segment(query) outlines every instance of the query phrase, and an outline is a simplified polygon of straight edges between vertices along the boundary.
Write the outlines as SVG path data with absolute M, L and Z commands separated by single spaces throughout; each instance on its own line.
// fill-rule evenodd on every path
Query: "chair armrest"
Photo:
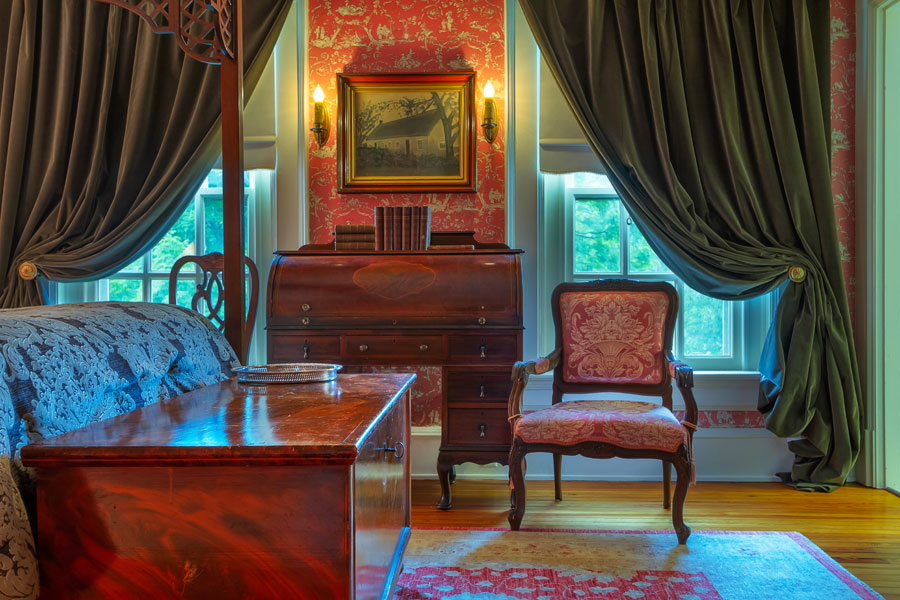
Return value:
M 534 374 L 542 374 L 550 371 L 556 368 L 559 363 L 561 353 L 561 349 L 556 349 L 547 356 L 537 360 L 516 362 L 513 367 L 512 376 L 512 381 L 522 380 L 527 383 L 529 375 Z
M 682 423 L 692 430 L 696 430 L 698 418 L 698 408 L 692 391 L 693 385 L 693 370 L 690 366 L 683 362 L 679 361 L 670 353 L 668 357 L 668 365 L 669 373 L 676 385 L 684 401 L 685 407 L 685 417 Z
M 513 434 L 517 420 L 521 417 L 521 399 L 530 375 L 546 373 L 556 368 L 560 361 L 561 349 L 556 349 L 547 356 L 537 360 L 515 362 L 512 371 L 512 379 L 513 383 L 508 402 L 508 418 Z

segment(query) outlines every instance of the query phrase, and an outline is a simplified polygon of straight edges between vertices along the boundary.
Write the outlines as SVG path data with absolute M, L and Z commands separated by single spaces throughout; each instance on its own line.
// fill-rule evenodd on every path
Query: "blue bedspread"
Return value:
M 38 574 L 32 529 L 28 514 L 34 498 L 34 475 L 18 461 L 22 445 L 69 431 L 230 377 L 232 368 L 239 364 L 228 342 L 207 320 L 188 310 L 169 305 L 140 303 L 92 303 L 0 310 L 0 509 L 0 599 L 38 597 Z

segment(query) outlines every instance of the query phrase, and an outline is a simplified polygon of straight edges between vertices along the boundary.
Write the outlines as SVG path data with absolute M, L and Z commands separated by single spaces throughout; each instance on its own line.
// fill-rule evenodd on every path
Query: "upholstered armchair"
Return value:
M 671 466 L 675 467 L 677 477 L 672 518 L 679 543 L 685 543 L 692 530 L 683 522 L 683 507 L 689 483 L 693 480 L 692 436 L 696 428 L 698 412 L 692 391 L 693 373 L 690 367 L 674 359 L 671 352 L 675 322 L 678 311 L 678 297 L 674 287 L 665 282 L 641 282 L 625 280 L 604 280 L 581 283 L 564 283 L 557 286 L 551 298 L 556 334 L 556 350 L 541 360 L 516 363 L 513 370 L 513 385 L 509 400 L 509 417 L 512 434 L 509 468 L 515 498 L 508 518 L 512 529 L 518 531 L 527 505 L 523 465 L 525 455 L 531 452 L 553 452 L 556 500 L 562 500 L 560 475 L 562 455 L 581 455 L 594 458 L 651 458 L 663 461 L 663 507 L 671 507 Z M 552 406 L 523 415 L 520 402 L 530 375 L 553 371 Z M 580 400 L 562 402 L 564 394 L 611 393 L 635 396 L 656 396 L 661 402 L 649 402 L 638 399 Z M 679 421 L 672 411 L 672 381 L 682 394 L 686 410 L 684 420 Z

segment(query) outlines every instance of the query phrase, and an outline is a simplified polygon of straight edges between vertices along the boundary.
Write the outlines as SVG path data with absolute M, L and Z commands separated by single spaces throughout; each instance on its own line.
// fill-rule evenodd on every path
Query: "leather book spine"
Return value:
M 385 224 L 384 207 L 380 206 L 375 208 L 374 220 L 375 238 L 374 243 L 375 245 L 374 250 L 380 251 L 385 249 Z
M 414 206 L 411 211 L 410 224 L 411 228 L 410 237 L 411 244 L 410 245 L 412 250 L 420 250 L 419 241 L 419 217 L 422 207 Z
M 411 239 L 411 219 L 412 207 L 408 206 L 403 206 L 401 209 L 401 250 L 412 250 Z
M 374 242 L 335 242 L 335 250 L 360 250 L 373 251 L 375 250 L 375 246 Z
M 336 232 L 335 236 L 335 240 L 340 242 L 359 241 L 374 241 L 374 233 L 344 233 Z
M 393 223 L 392 250 L 403 250 L 402 241 L 402 212 L 401 207 L 395 207 L 392 207 Z
M 374 231 L 374 225 L 355 224 L 350 225 L 335 225 L 335 231 L 336 235 L 357 235 L 372 234 Z
M 385 207 L 385 237 L 384 250 L 394 250 L 393 241 L 394 220 L 393 217 L 393 207 Z

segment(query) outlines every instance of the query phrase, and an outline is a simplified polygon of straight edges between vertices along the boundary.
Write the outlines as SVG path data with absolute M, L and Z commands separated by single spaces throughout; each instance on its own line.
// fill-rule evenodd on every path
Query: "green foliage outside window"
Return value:
M 653 275 L 676 283 L 671 272 L 654 253 L 632 220 L 619 212 L 624 210 L 616 197 L 593 197 L 589 199 L 577 199 L 574 203 L 574 273 L 579 274 L 595 274 L 599 277 L 621 277 L 640 278 L 647 275 Z M 730 306 L 726 302 L 703 295 L 684 285 L 678 285 L 682 305 L 683 333 L 683 351 L 686 356 L 724 356 L 728 350 L 726 342 Z M 622 268 L 622 244 L 627 244 L 627 269 Z M 622 216 L 626 217 L 627 232 L 621 231 Z M 603 183 L 590 179 L 586 181 L 579 181 L 582 185 Z
M 135 260 L 108 280 L 109 301 L 144 301 L 144 285 L 150 284 L 149 297 L 150 302 L 167 303 L 169 296 L 168 275 L 176 261 L 183 256 L 224 251 L 223 220 L 223 201 L 220 193 L 202 193 L 191 201 L 172 227 L 148 254 Z M 194 265 L 188 264 L 180 270 L 176 294 L 177 305 L 189 307 L 196 288 Z M 222 189 L 222 171 L 213 169 L 202 186 L 205 190 Z M 249 243 L 249 220 L 247 198 L 245 194 L 245 249 Z M 250 186 L 250 173 L 244 172 L 244 187 Z M 197 219 L 201 214 L 203 219 L 198 228 Z

